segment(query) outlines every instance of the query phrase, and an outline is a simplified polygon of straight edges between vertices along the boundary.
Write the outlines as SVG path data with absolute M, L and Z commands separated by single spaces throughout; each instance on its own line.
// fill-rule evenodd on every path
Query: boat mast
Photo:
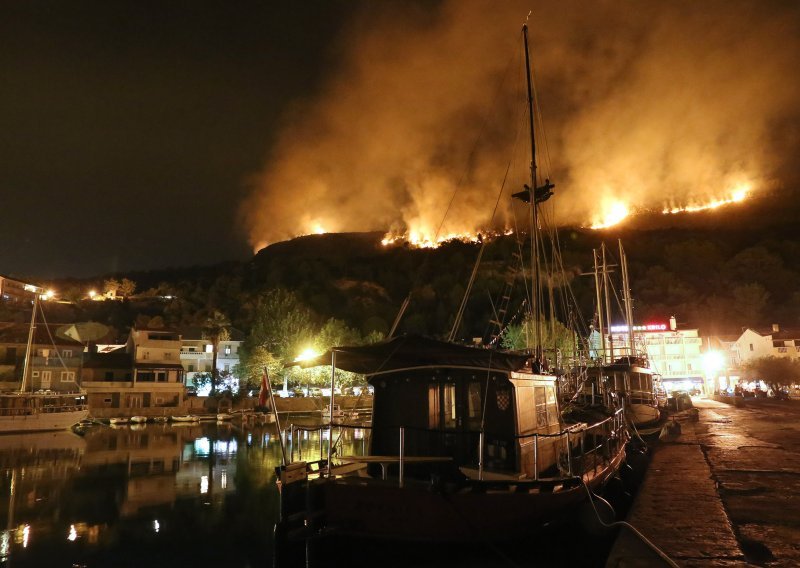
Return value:
M 606 339 L 604 331 L 604 318 L 603 311 L 604 309 L 602 300 L 601 281 L 599 276 L 598 253 L 596 249 L 593 249 L 594 274 L 597 309 L 598 329 L 599 327 L 600 340 L 601 360 L 603 364 L 605 363 L 606 353 Z
M 629 352 L 631 357 L 635 356 L 635 342 L 633 332 L 633 327 L 632 304 L 629 279 L 627 265 L 627 258 L 623 248 L 621 239 L 619 239 L 620 262 L 621 266 L 623 283 L 623 297 L 625 308 L 629 342 Z
M 34 289 L 34 294 L 33 307 L 25 356 L 23 368 L 23 373 L 19 393 L 25 392 L 27 386 L 27 382 L 32 356 L 31 352 L 35 330 L 36 314 L 38 305 L 40 289 L 37 287 L 30 287 Z
M 602 262 L 606 316 L 606 322 L 608 329 L 608 339 L 610 356 L 609 359 L 609 363 L 614 363 L 614 351 L 613 334 L 611 330 L 612 325 L 611 318 L 611 307 L 609 295 L 610 281 L 606 257 L 606 248 L 604 243 L 601 244 L 602 256 Z
M 534 355 L 538 359 L 541 355 L 541 324 L 539 314 L 540 296 L 538 236 L 539 224 L 535 192 L 537 167 L 536 162 L 536 148 L 534 127 L 535 121 L 528 41 L 528 27 L 526 22 L 523 26 L 527 85 L 527 93 L 531 150 L 529 215 L 531 250 L 531 276 L 532 280 L 531 295 L 531 316 L 533 320 L 533 344 L 535 351 Z

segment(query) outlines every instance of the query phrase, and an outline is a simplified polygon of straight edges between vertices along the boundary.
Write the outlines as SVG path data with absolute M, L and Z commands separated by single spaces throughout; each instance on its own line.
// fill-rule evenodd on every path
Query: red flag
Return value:
M 267 379 L 266 371 L 262 374 L 262 379 L 260 389 L 258 403 L 259 401 L 259 406 L 266 406 L 267 402 L 267 396 L 268 392 Z

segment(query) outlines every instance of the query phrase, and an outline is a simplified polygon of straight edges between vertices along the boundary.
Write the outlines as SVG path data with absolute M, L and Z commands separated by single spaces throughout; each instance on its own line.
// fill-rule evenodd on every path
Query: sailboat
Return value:
M 569 516 L 618 472 L 625 458 L 627 435 L 623 408 L 594 422 L 564 423 L 557 394 L 557 376 L 541 373 L 539 346 L 522 354 L 463 345 L 407 334 L 367 346 L 337 347 L 302 366 L 331 365 L 331 393 L 337 369 L 364 375 L 374 392 L 370 447 L 368 455 L 336 456 L 329 443 L 327 459 L 284 463 L 277 471 L 281 497 L 281 519 L 275 534 L 308 538 L 327 533 L 391 540 L 447 542 L 497 541 L 524 537 Z M 532 150 L 531 183 L 525 186 L 535 231 L 538 205 L 552 189 L 551 183 L 536 187 L 535 154 Z M 528 25 L 523 30 L 528 76 L 528 98 L 533 150 L 533 105 L 528 54 Z M 328 418 L 328 440 L 335 440 L 334 428 L 350 427 L 334 422 L 332 394 Z M 539 239 L 532 236 L 532 249 Z
M 615 408 L 626 406 L 626 419 L 636 428 L 651 427 L 658 424 L 665 416 L 659 404 L 660 376 L 650 366 L 645 350 L 637 350 L 634 333 L 631 296 L 629 285 L 626 255 L 620 240 L 619 248 L 624 318 L 624 333 L 616 336 L 618 342 L 615 346 L 615 332 L 620 331 L 611 325 L 612 312 L 609 297 L 609 268 L 606 257 L 606 246 L 602 245 L 600 251 L 594 251 L 594 271 L 597 306 L 598 340 L 596 364 L 585 369 L 586 379 L 583 383 L 581 395 L 585 401 Z
M 27 284 L 25 290 L 34 294 L 33 307 L 20 386 L 18 391 L 0 393 L 0 434 L 65 430 L 87 418 L 89 411 L 85 392 L 79 390 L 75 392 L 65 392 L 40 389 L 36 391 L 28 389 L 31 371 L 33 354 L 33 344 L 36 328 L 36 316 L 39 305 L 39 297 L 43 293 L 43 289 Z

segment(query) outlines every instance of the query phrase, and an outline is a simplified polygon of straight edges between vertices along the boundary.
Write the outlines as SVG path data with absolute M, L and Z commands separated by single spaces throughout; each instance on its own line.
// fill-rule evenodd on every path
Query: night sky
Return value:
M 462 234 L 516 226 L 506 198 L 490 219 L 510 155 L 518 167 L 503 191 L 520 190 L 529 172 L 525 150 L 517 141 L 522 98 L 507 97 L 521 83 L 512 63 L 521 61 L 520 27 L 529 11 L 537 90 L 547 128 L 539 173 L 553 177 L 557 187 L 555 221 L 591 226 L 622 205 L 635 212 L 658 212 L 728 199 L 741 189 L 752 199 L 767 199 L 776 190 L 798 192 L 800 144 L 800 4 L 793 0 L 689 0 L 620 2 L 616 0 L 358 0 L 286 2 L 132 1 L 4 1 L 0 12 L 0 275 L 52 278 L 197 265 L 247 258 L 262 246 L 310 232 L 378 231 Z
M 0 274 L 47 277 L 92 275 L 121 270 L 209 264 L 223 260 L 246 258 L 252 252 L 241 227 L 239 208 L 248 180 L 263 164 L 282 113 L 295 101 L 313 95 L 329 57 L 336 57 L 330 42 L 350 10 L 350 2 L 295 2 L 56 1 L 3 2 L 0 17 Z

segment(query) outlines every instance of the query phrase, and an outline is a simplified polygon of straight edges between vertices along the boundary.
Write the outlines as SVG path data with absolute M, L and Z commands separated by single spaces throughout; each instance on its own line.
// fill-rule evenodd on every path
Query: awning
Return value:
M 336 355 L 336 367 L 346 371 L 368 375 L 391 372 L 396 370 L 423 367 L 468 368 L 483 370 L 516 371 L 524 368 L 529 356 L 459 345 L 415 335 L 407 335 L 371 345 L 332 348 Z M 316 358 L 294 364 L 309 367 L 331 364 L 331 350 Z

